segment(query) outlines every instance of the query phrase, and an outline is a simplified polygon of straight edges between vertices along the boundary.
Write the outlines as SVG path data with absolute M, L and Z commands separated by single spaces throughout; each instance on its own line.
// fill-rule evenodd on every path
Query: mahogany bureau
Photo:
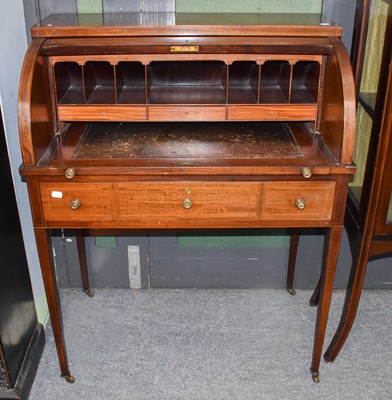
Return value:
M 20 81 L 19 108 L 20 137 L 23 161 L 20 171 L 28 186 L 37 245 L 62 375 L 70 382 L 75 381 L 68 367 L 50 239 L 51 228 L 69 228 L 83 230 L 178 229 L 287 227 L 292 228 L 326 227 L 327 241 L 316 325 L 311 371 L 314 380 L 319 381 L 319 368 L 343 223 L 348 181 L 356 169 L 352 166 L 355 120 L 355 92 L 349 59 L 340 38 L 342 28 L 317 24 L 290 25 L 266 24 L 262 15 L 176 15 L 175 24 L 164 25 L 162 15 L 148 15 L 123 15 L 106 17 L 113 25 L 77 25 L 73 16 L 51 16 L 32 31 L 33 40 L 27 52 Z M 82 236 L 78 239 L 85 290 L 88 283 Z

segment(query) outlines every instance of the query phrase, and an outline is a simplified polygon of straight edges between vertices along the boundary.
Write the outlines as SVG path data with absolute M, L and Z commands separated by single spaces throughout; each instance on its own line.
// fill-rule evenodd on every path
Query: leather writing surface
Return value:
M 101 124 L 92 124 L 81 138 L 72 157 L 76 159 L 101 158 L 188 158 L 231 158 L 238 157 L 261 158 L 301 158 L 303 155 L 288 126 L 280 123 L 201 123 L 135 124 L 106 123 Z

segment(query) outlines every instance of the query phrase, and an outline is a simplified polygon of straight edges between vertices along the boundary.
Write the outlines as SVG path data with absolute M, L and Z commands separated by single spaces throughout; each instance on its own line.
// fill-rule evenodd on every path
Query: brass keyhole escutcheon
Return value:
M 306 206 L 304 199 L 300 198 L 297 198 L 295 203 L 297 208 L 300 210 L 304 210 Z
M 301 169 L 302 173 L 302 174 L 305 179 L 307 179 L 311 178 L 312 174 L 312 172 L 310 168 L 308 167 L 304 167 Z
M 182 206 L 183 204 L 184 209 L 191 209 L 193 204 L 192 203 L 192 199 L 188 198 L 185 198 L 183 201 Z
M 81 203 L 80 199 L 73 199 L 70 203 L 70 207 L 72 210 L 76 210 L 80 207 Z
M 65 177 L 70 180 L 74 178 L 75 174 L 75 169 L 73 168 L 68 168 L 65 172 Z

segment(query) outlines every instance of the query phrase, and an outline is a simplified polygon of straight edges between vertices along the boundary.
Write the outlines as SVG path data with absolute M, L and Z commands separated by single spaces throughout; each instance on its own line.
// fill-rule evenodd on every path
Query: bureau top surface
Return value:
M 78 14 L 56 14 L 43 19 L 38 25 L 33 27 L 31 32 L 33 37 L 102 36 L 176 36 L 199 35 L 237 36 L 281 36 L 314 37 L 341 36 L 342 32 L 341 27 L 325 22 L 321 14 L 271 14 L 205 13 L 201 14 L 193 13 L 152 13 Z

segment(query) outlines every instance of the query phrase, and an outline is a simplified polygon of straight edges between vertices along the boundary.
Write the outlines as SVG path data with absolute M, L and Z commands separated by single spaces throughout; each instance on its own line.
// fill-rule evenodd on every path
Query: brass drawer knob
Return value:
M 311 178 L 312 174 L 312 172 L 310 168 L 308 167 L 304 167 L 301 169 L 302 173 L 302 174 L 305 179 L 307 179 Z
M 295 203 L 297 208 L 300 210 L 301 210 L 305 209 L 306 205 L 304 200 L 302 198 L 298 198 Z
M 192 200 L 189 198 L 185 198 L 183 201 L 182 206 L 183 204 L 184 209 L 188 209 L 192 208 Z
M 75 174 L 75 169 L 73 168 L 68 168 L 65 172 L 65 177 L 70 180 L 74 178 Z
M 70 207 L 72 210 L 76 210 L 80 207 L 81 203 L 80 199 L 73 199 L 70 203 Z

